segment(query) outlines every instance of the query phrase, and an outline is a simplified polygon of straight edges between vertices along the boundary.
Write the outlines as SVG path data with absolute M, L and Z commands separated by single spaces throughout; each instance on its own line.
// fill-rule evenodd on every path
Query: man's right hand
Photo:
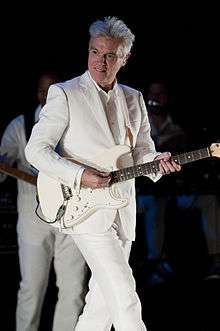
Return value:
M 102 188 L 103 188 L 108 186 L 111 179 L 111 175 L 110 172 L 100 172 L 94 169 L 85 169 L 83 172 L 81 179 L 81 186 L 93 188 L 91 189 Z

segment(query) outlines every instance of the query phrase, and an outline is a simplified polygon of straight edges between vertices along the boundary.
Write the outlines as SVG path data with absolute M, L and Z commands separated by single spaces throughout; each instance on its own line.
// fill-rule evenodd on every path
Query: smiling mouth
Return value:
M 108 70 L 104 67 L 95 67 L 94 69 L 99 72 L 105 72 Z

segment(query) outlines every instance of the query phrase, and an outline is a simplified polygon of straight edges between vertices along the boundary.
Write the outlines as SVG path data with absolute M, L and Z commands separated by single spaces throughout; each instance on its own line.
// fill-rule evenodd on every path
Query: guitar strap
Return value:
M 133 135 L 131 131 L 130 127 L 126 126 L 127 132 L 127 134 L 130 144 L 132 152 L 134 150 L 133 141 Z
M 124 107 L 124 115 L 126 128 L 126 132 L 129 142 L 129 143 L 131 147 L 131 153 L 134 149 L 133 136 L 130 122 L 129 115 L 129 102 L 127 94 L 126 87 L 122 85 L 121 85 L 123 93 L 125 98 Z

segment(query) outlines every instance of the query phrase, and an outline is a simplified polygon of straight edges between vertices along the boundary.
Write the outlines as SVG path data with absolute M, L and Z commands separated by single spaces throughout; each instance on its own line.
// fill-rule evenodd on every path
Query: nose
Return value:
M 99 55 L 98 57 L 98 61 L 103 64 L 106 64 L 106 56 L 104 55 Z

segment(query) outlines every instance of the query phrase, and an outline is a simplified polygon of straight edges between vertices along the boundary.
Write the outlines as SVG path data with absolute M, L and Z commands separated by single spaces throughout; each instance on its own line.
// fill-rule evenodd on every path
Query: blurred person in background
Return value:
M 67 330 L 73 330 L 84 305 L 84 297 L 86 293 L 88 272 L 86 263 L 79 250 L 68 235 L 61 233 L 55 228 L 45 223 L 36 215 L 35 211 L 37 207 L 36 192 L 36 186 L 18 178 L 17 182 L 18 188 L 17 202 L 18 218 L 17 226 L 18 248 L 21 279 L 17 297 L 16 322 L 16 331 L 37 331 L 39 328 L 42 308 L 48 284 L 51 267 L 53 265 L 56 277 L 56 284 L 58 288 L 58 299 L 56 305 L 53 326 L 53 331 Z M 8 124 L 2 136 L 0 151 L 4 162 L 11 166 L 15 163 L 18 169 L 34 176 L 37 175 L 26 159 L 24 151 L 33 126 L 38 120 L 40 112 L 46 101 L 48 89 L 50 85 L 55 83 L 59 80 L 56 75 L 52 73 L 43 73 L 39 78 L 36 92 L 38 104 L 35 110 L 30 109 L 30 112 L 19 115 Z M 1 182 L 7 177 L 3 174 L 1 174 Z

